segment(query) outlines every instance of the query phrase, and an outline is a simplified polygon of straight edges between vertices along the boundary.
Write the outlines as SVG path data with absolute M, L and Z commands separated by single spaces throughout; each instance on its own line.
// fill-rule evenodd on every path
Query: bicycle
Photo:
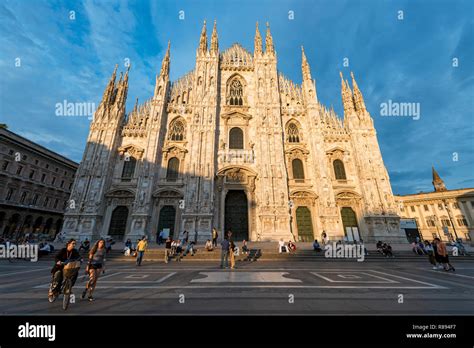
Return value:
M 54 302 L 61 293 L 63 294 L 63 310 L 67 310 L 70 303 L 70 297 L 72 293 L 73 282 L 73 278 L 77 276 L 79 270 L 81 265 L 81 260 L 75 261 L 68 261 L 60 263 L 64 266 L 63 270 L 59 270 L 54 274 L 49 290 L 48 299 L 50 303 Z M 55 292 L 55 290 L 59 281 L 59 272 L 62 272 L 63 282 L 60 290 Z

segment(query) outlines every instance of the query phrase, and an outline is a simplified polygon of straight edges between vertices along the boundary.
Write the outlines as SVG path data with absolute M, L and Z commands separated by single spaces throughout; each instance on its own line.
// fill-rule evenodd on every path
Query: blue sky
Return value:
M 339 70 L 348 77 L 353 70 L 375 124 L 384 160 L 390 175 L 394 193 L 405 194 L 431 190 L 431 165 L 435 166 L 449 188 L 474 187 L 474 2 L 469 0 L 349 1 L 338 0 L 284 1 L 277 0 L 187 1 L 67 1 L 9 0 L 0 2 L 0 123 L 7 123 L 9 129 L 77 161 L 81 160 L 90 122 L 87 117 L 59 117 L 55 115 L 55 105 L 64 101 L 98 103 L 115 64 L 122 68 L 127 57 L 132 63 L 129 85 L 128 109 L 132 108 L 136 97 L 143 101 L 151 97 L 154 89 L 154 77 L 159 70 L 168 40 L 171 40 L 171 76 L 173 80 L 193 69 L 202 21 L 207 18 L 209 33 L 213 20 L 217 20 L 220 49 L 224 49 L 237 41 L 252 52 L 255 23 L 258 19 L 263 35 L 265 22 L 269 20 L 278 58 L 278 69 L 297 83 L 301 82 L 301 59 L 300 46 L 304 45 L 313 76 L 316 80 L 319 100 L 342 116 Z M 381 117 L 380 104 L 388 101 L 420 103 L 421 116 L 418 121 L 408 117 Z M 342 66 L 345 57 L 349 58 L 349 67 Z M 16 58 L 21 58 L 21 67 L 15 67 Z M 178 19 L 181 9 L 185 15 L 185 20 Z M 75 20 L 70 20 L 70 11 L 75 11 Z M 289 11 L 294 11 L 294 20 L 289 20 Z M 453 67 L 453 57 L 458 59 L 458 67 Z M 458 160 L 453 162 L 453 153 L 457 153 Z M 399 20 L 399 11 L 403 11 L 403 20 Z

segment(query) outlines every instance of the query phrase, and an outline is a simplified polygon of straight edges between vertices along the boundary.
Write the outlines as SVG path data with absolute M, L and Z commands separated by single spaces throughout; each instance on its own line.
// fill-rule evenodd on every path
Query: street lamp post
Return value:
M 439 233 L 438 222 L 437 224 L 438 220 L 438 219 L 436 215 L 433 215 L 429 217 L 432 219 L 432 220 L 436 228 L 438 238 L 439 237 L 441 237 Z
M 454 233 L 456 237 L 456 241 L 458 238 L 458 237 L 453 220 L 452 221 L 450 210 L 448 204 L 446 200 L 443 200 L 443 202 L 447 211 L 448 215 L 448 217 L 453 228 Z

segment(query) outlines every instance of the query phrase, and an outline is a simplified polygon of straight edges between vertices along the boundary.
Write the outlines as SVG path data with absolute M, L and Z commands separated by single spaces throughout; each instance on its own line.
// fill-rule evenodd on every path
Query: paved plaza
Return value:
M 369 263 L 326 260 L 311 262 L 278 261 L 274 262 L 238 262 L 236 270 L 221 270 L 216 262 L 173 262 L 167 265 L 162 262 L 146 262 L 139 268 L 132 262 L 110 261 L 105 272 L 99 280 L 95 295 L 96 301 L 91 303 L 78 297 L 86 282 L 82 267 L 74 291 L 77 296 L 67 312 L 62 311 L 60 299 L 51 305 L 47 300 L 47 292 L 50 275 L 51 262 L 45 261 L 34 263 L 16 260 L 11 263 L 3 259 L 0 263 L 0 313 L 7 315 L 107 314 L 120 315 L 205 315 L 209 314 L 230 315 L 242 314 L 299 315 L 465 315 L 474 313 L 474 263 L 470 261 L 455 261 L 456 273 L 432 270 L 428 262 L 418 261 L 391 262 L 387 260 L 373 261 Z

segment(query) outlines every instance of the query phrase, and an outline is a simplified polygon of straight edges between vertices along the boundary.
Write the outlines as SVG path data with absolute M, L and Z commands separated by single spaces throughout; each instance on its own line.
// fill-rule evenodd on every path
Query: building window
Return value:
M 56 167 L 55 172 L 57 173 L 59 169 L 60 168 Z
M 293 177 L 296 181 L 300 181 L 304 180 L 305 177 L 304 174 L 303 162 L 299 159 L 295 159 L 292 161 L 292 165 Z
M 60 186 L 62 189 L 64 185 L 64 180 L 62 180 Z
M 414 212 L 415 212 L 415 206 L 411 206 L 411 211 Z
M 458 225 L 461 226 L 468 226 L 468 223 L 466 219 L 464 218 L 458 218 L 457 221 Z
M 429 211 L 429 209 L 428 205 L 423 205 L 425 211 Z
M 442 226 L 445 227 L 450 227 L 451 225 L 450 220 L 448 219 L 441 219 Z
M 54 209 L 58 209 L 57 208 L 59 201 L 60 200 L 56 199 L 55 198 Z
M 240 79 L 234 78 L 236 79 L 232 80 L 229 87 L 228 104 L 238 106 L 243 105 L 243 88 L 242 83 L 238 80 Z
M 72 186 L 73 183 L 70 183 L 69 186 L 69 188 L 67 189 L 71 190 Z
M 333 161 L 333 164 L 335 175 L 336 180 L 346 180 L 346 175 L 344 165 L 342 161 L 338 159 L 337 159 Z
M 36 205 L 37 203 L 38 198 L 39 198 L 38 194 L 35 194 L 32 201 L 32 205 Z
M 46 174 L 42 174 L 41 180 L 42 184 L 45 180 L 46 176 Z
M 427 219 L 426 222 L 429 227 L 434 227 L 436 226 L 434 221 L 430 219 Z
M 19 175 L 21 174 L 23 167 L 24 166 L 19 165 L 17 168 L 16 174 Z
M 43 203 L 43 207 L 47 207 L 49 202 L 49 198 L 47 197 L 46 197 Z
M 180 162 L 178 158 L 174 157 L 173 157 L 169 159 L 167 169 L 166 180 L 169 181 L 176 181 L 178 178 L 179 170 L 179 166 Z
M 4 200 L 9 201 L 10 201 L 13 194 L 13 189 L 11 188 L 10 189 L 9 188 L 7 192 L 6 199 Z
M 242 129 L 235 127 L 230 130 L 229 135 L 229 149 L 243 149 L 243 144 L 244 142 Z
M 51 185 L 54 185 L 56 180 L 56 179 L 54 176 L 51 183 Z
M 300 141 L 299 130 L 296 124 L 294 123 L 290 123 L 287 129 L 287 141 L 290 143 L 299 143 Z
M 20 203 L 23 204 L 24 204 L 27 194 L 27 192 L 23 192 L 20 198 Z
M 9 165 L 9 162 L 8 161 L 4 161 L 2 165 L 2 170 L 6 171 Z
M 25 155 L 23 155 L 22 158 L 23 161 L 26 161 L 27 160 L 27 156 Z
M 403 206 L 401 206 L 400 209 L 403 213 L 405 210 Z
M 432 237 L 433 239 L 438 238 L 438 237 L 437 233 L 433 232 L 432 233 Z
M 438 204 L 438 208 L 439 210 L 443 210 L 444 208 L 443 209 L 443 204 L 439 203 Z
M 134 157 L 128 156 L 124 162 L 124 164 L 121 178 L 122 178 L 123 181 L 129 181 L 133 178 L 136 165 L 136 160 Z
M 29 176 L 30 179 L 34 179 L 35 173 L 35 171 L 33 170 L 31 170 Z
M 35 165 L 38 165 L 39 162 L 36 158 L 35 163 Z
M 45 167 L 47 170 L 49 168 L 49 164 L 46 164 Z
M 9 150 L 9 154 L 11 157 L 14 153 L 14 151 L 13 150 Z
M 453 203 L 453 208 L 455 209 L 459 209 L 459 204 L 456 202 Z
M 169 131 L 169 135 L 168 139 L 172 141 L 183 141 L 185 138 L 185 127 L 183 122 L 179 119 L 178 119 L 171 122 Z

